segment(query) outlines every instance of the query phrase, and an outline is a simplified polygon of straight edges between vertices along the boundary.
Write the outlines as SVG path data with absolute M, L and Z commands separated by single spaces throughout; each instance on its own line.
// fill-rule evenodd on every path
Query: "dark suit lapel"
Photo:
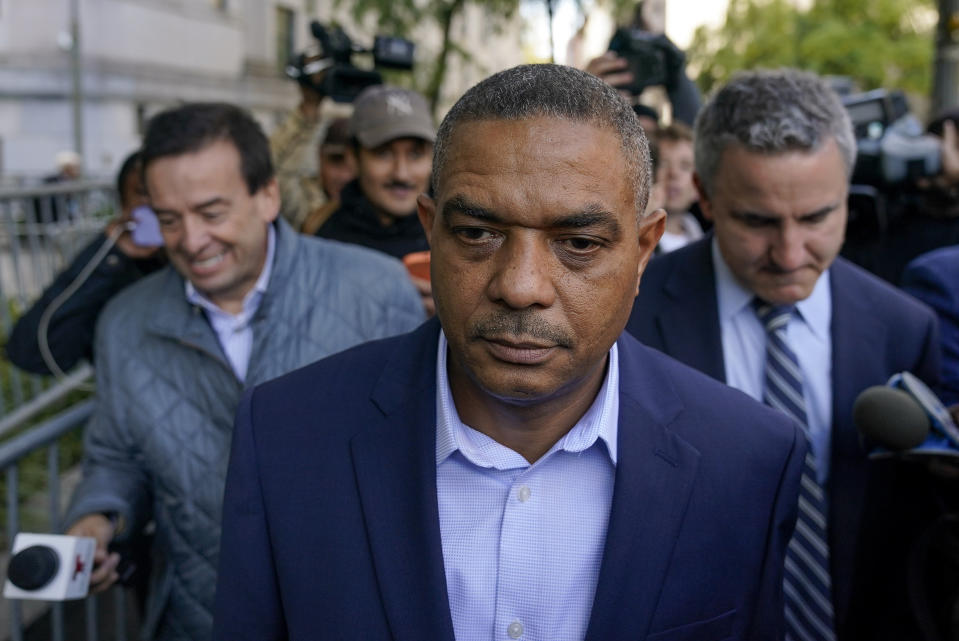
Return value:
M 371 400 L 383 411 L 383 423 L 357 434 L 352 443 L 352 456 L 376 573 L 386 613 L 396 641 L 430 639 L 454 639 L 446 588 L 436 494 L 435 433 L 435 376 L 438 323 L 432 321 L 417 330 L 412 341 L 405 342 L 374 387 Z
M 658 329 L 663 339 L 666 353 L 716 379 L 725 382 L 725 375 L 714 273 L 711 256 L 711 235 L 691 246 L 682 261 L 672 261 L 675 266 L 664 285 L 664 295 L 671 300 L 662 310 L 655 310 Z
M 852 407 L 857 394 L 868 386 L 885 383 L 883 377 L 888 368 L 884 361 L 887 329 L 859 293 L 855 284 L 848 281 L 848 267 L 838 258 L 830 270 L 832 311 L 831 328 L 832 358 L 832 415 L 831 434 L 829 539 L 832 552 L 832 569 L 833 587 L 837 621 L 843 621 L 851 597 L 849 577 L 853 576 L 858 540 L 848 534 L 860 532 L 866 493 L 867 474 L 864 468 L 868 465 L 852 416 Z
M 586 639 L 593 641 L 628 638 L 643 638 L 647 635 L 681 527 L 699 463 L 699 453 L 668 427 L 681 414 L 682 406 L 669 387 L 649 373 L 643 373 L 642 358 L 643 348 L 626 334 L 619 341 L 621 377 L 617 462 L 615 483 L 603 560 Z

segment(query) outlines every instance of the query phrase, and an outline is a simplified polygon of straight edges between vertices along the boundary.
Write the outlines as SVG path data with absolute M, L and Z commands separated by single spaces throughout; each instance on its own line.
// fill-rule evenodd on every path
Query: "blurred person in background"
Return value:
M 63 301 L 50 317 L 46 337 L 50 352 L 57 368 L 64 372 L 70 371 L 82 358 L 92 362 L 95 324 L 104 305 L 123 288 L 163 266 L 165 261 L 161 247 L 138 245 L 125 225 L 131 221 L 134 210 L 147 204 L 140 171 L 140 154 L 136 152 L 124 159 L 116 178 L 120 214 L 73 259 L 15 324 L 6 344 L 7 356 L 12 363 L 29 372 L 47 375 L 52 373 L 48 362 L 41 354 L 39 335 L 41 317 L 55 299 L 59 298 L 103 249 L 106 242 L 118 233 L 114 245 L 75 292 Z
M 428 250 L 427 240 L 416 214 L 416 198 L 429 190 L 433 147 L 436 131 L 427 102 L 423 96 L 410 90 L 384 85 L 377 85 L 366 89 L 356 98 L 350 128 L 358 176 L 342 189 L 340 205 L 315 233 L 320 237 L 362 245 L 401 259 L 407 255 Z M 410 276 L 422 297 L 424 307 L 431 315 L 434 309 L 429 280 Z
M 901 283 L 903 289 L 934 309 L 939 319 L 940 332 L 943 355 L 939 393 L 943 401 L 948 405 L 959 405 L 959 244 L 937 249 L 920 256 L 909 263 L 903 273 Z
M 666 228 L 657 250 L 663 253 L 673 251 L 703 237 L 703 230 L 697 218 L 691 210 L 699 198 L 693 181 L 694 163 L 693 131 L 687 126 L 677 121 L 658 130 L 656 141 L 658 156 L 658 165 L 656 173 L 656 181 L 661 187 L 664 193 L 664 207 L 667 212 Z
M 343 186 L 355 177 L 356 167 L 348 133 L 348 118 L 336 118 L 322 123 L 321 110 L 325 98 L 318 90 L 322 83 L 316 82 L 309 84 L 299 83 L 301 100 L 297 108 L 293 109 L 270 137 L 271 154 L 276 170 L 282 204 L 282 214 L 295 229 L 303 229 L 308 219 L 311 230 L 305 233 L 313 233 L 336 207 Z M 316 173 L 306 174 L 303 168 L 307 165 L 306 156 L 313 148 L 317 154 Z M 319 145 L 314 146 L 320 129 L 325 126 L 326 130 Z
M 954 109 L 943 113 L 929 124 L 926 132 L 941 139 L 941 171 L 935 176 L 917 180 L 915 188 L 909 190 L 909 198 L 900 203 L 893 203 L 889 225 L 881 241 L 878 258 L 875 268 L 877 274 L 895 284 L 900 283 L 906 265 L 920 255 L 941 247 L 959 244 L 959 136 L 957 130 L 959 111 Z
M 142 163 L 149 201 L 159 221 L 169 265 L 116 295 L 101 315 L 96 330 L 96 410 L 85 432 L 83 474 L 64 519 L 70 535 L 93 537 L 98 541 L 91 589 L 103 590 L 117 580 L 118 553 L 107 551 L 112 542 L 123 543 L 138 535 L 149 521 L 156 523 L 143 639 L 207 641 L 210 637 L 220 526 L 221 502 L 234 414 L 244 388 L 281 375 L 317 359 L 363 342 L 408 331 L 424 320 L 421 303 L 400 265 L 378 253 L 297 234 L 279 215 L 280 199 L 266 136 L 248 113 L 230 104 L 193 102 L 156 115 L 150 122 L 143 142 Z
M 673 120 L 692 126 L 702 103 L 699 91 L 685 71 L 685 54 L 664 34 L 665 24 L 665 3 L 661 0 L 645 0 L 635 5 L 633 21 L 628 27 L 617 31 L 610 48 L 619 47 L 613 43 L 617 41 L 628 43 L 631 39 L 625 35 L 630 33 L 643 42 L 646 49 L 651 47 L 656 50 L 663 64 L 664 77 L 655 79 L 653 84 L 644 86 L 662 86 L 668 97 Z M 626 90 L 633 84 L 644 79 L 636 75 L 650 73 L 650 69 L 630 69 L 630 55 L 624 51 L 618 52 L 611 50 L 588 62 L 585 69 L 618 89 L 633 102 L 638 101 L 637 88 Z

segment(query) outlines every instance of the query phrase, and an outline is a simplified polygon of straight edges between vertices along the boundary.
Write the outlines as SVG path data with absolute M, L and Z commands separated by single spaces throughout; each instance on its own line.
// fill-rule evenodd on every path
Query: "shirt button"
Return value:
M 518 500 L 524 503 L 528 501 L 531 495 L 531 491 L 528 486 L 524 486 L 519 489 L 518 494 Z
M 517 639 L 521 637 L 524 631 L 523 625 L 517 621 L 513 621 L 507 628 L 507 632 L 510 638 Z

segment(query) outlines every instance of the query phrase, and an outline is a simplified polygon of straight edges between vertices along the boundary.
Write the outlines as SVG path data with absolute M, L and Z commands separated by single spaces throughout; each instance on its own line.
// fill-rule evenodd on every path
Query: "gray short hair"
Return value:
M 712 193 L 714 179 L 724 150 L 732 143 L 751 151 L 770 154 L 792 151 L 815 151 L 832 138 L 836 141 L 847 171 L 847 177 L 851 175 L 857 151 L 853 128 L 847 112 L 837 95 L 822 78 L 814 74 L 793 69 L 745 71 L 737 74 L 709 100 L 698 115 L 695 125 L 695 168 L 706 193 Z
M 452 137 L 458 126 L 469 122 L 499 120 L 522 120 L 540 117 L 551 117 L 589 124 L 614 131 L 620 138 L 624 164 L 635 189 L 636 211 L 641 216 L 645 210 L 651 182 L 649 148 L 645 135 L 631 106 L 610 86 L 593 75 L 571 67 L 550 64 L 519 65 L 493 75 L 468 90 L 449 111 L 439 127 L 435 144 L 431 179 L 434 192 L 438 192 Z

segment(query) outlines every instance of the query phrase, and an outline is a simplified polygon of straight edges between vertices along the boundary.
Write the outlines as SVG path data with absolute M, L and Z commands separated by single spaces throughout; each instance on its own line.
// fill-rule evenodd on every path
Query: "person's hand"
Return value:
M 428 317 L 435 316 L 435 302 L 432 296 L 431 281 L 420 278 L 410 275 L 410 279 L 420 295 L 422 303 Z
M 628 70 L 628 61 L 613 52 L 609 51 L 602 55 L 589 61 L 586 67 L 585 71 L 598 77 L 608 84 L 616 88 L 627 86 L 634 81 L 634 77 Z M 625 97 L 630 97 L 630 93 L 622 89 L 618 91 Z
M 304 77 L 300 79 L 299 85 L 301 97 L 301 101 L 298 108 L 303 118 L 309 122 L 317 122 L 319 119 L 321 102 L 325 96 L 317 89 L 321 84 L 327 71 L 325 70 L 310 75 L 308 79 Z M 320 55 L 303 58 L 303 63 L 304 67 L 320 59 Z
M 94 565 L 90 580 L 90 592 L 92 593 L 104 591 L 113 585 L 119 578 L 116 570 L 120 560 L 119 554 L 108 552 L 108 546 L 115 533 L 115 526 L 107 517 L 101 514 L 90 514 L 76 521 L 65 533 L 70 536 L 91 537 L 96 540 L 96 548 L 94 556 Z
M 117 239 L 115 245 L 119 251 L 129 258 L 136 260 L 140 260 L 149 258 L 153 256 L 159 251 L 160 247 L 144 247 L 136 244 L 133 240 L 130 230 L 124 229 Z M 124 215 L 110 222 L 105 229 L 105 235 L 109 237 L 114 233 L 118 226 L 127 224 L 131 219 L 128 215 Z

